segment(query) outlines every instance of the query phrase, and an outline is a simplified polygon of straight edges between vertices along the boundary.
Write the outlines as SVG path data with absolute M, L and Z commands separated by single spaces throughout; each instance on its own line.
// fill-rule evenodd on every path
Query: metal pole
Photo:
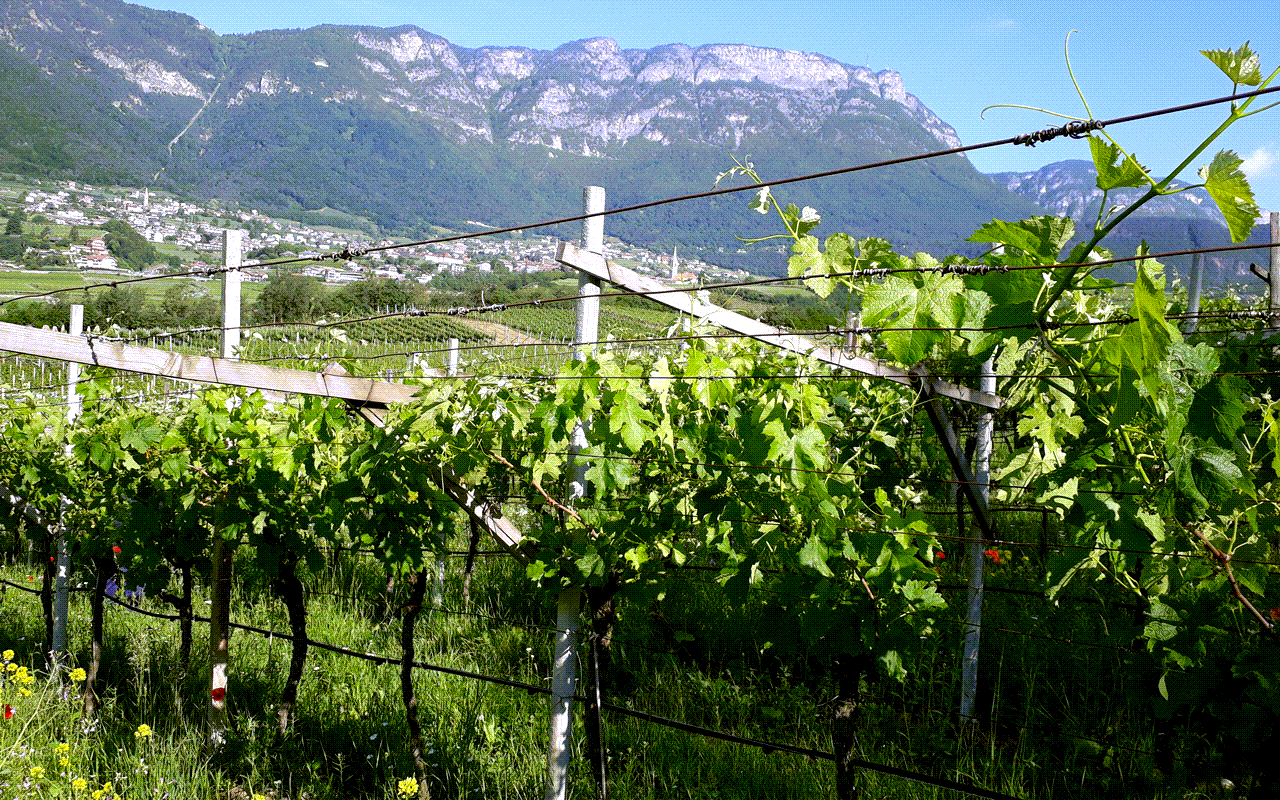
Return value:
M 52 638 L 50 645 L 51 661 L 54 667 L 65 659 L 67 648 L 67 630 L 71 564 L 65 529 L 66 510 L 69 504 L 64 496 L 62 502 L 63 520 L 59 526 L 56 544 L 55 596 L 54 600 Z M 67 387 L 67 421 L 69 425 L 76 421 L 82 412 L 83 402 L 77 388 L 81 373 L 81 364 L 68 362 Z M 70 305 L 69 334 L 80 335 L 83 331 L 83 304 Z M 68 459 L 72 456 L 73 448 L 69 441 L 64 450 Z
M 968 593 L 967 624 L 964 635 L 964 653 L 962 663 L 962 693 L 959 713 L 962 723 L 971 724 L 974 720 L 974 711 L 978 681 L 978 666 L 984 582 L 983 542 L 981 538 L 975 537 L 970 543 L 968 553 L 970 573 Z M 987 410 L 978 419 L 978 439 L 975 460 L 974 480 L 983 506 L 989 505 L 990 462 L 993 446 L 994 416 Z M 996 388 L 993 360 L 989 358 L 982 364 L 980 372 L 980 390 L 994 393 Z

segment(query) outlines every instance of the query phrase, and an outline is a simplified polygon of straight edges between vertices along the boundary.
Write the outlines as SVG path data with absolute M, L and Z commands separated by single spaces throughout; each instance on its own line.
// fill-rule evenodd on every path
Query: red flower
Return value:
M 996 564 L 1000 564 L 1002 561 L 999 551 L 994 549 L 989 549 L 984 551 L 984 555 L 991 559 Z
M 220 702 L 224 700 L 226 695 L 226 689 L 223 687 L 212 688 L 211 695 L 214 701 Z
M 935 552 L 935 557 L 939 560 L 945 560 L 946 556 L 945 552 L 939 550 Z
M 1280 621 L 1280 607 L 1276 607 L 1269 610 L 1269 615 L 1273 621 Z
M 4 716 L 6 720 L 11 718 L 15 713 L 13 708 L 10 704 L 5 704 L 4 709 Z
M 121 552 L 121 548 L 117 545 L 112 548 L 113 552 L 117 554 Z

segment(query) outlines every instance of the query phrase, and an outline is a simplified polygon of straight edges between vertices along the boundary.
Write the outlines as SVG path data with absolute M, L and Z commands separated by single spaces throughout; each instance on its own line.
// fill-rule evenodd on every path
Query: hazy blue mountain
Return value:
M 568 43 L 552 51 L 494 47 L 465 49 L 415 27 L 331 26 L 220 37 L 187 16 L 106 0 L 15 0 L 0 7 L 0 169 L 86 180 L 163 187 L 189 195 L 295 213 L 329 207 L 370 218 L 387 230 L 422 232 L 431 224 L 464 229 L 466 220 L 503 225 L 578 213 L 583 184 L 606 186 L 610 207 L 707 189 L 735 154 L 750 159 L 768 177 L 787 176 L 957 145 L 956 133 L 906 90 L 897 73 L 847 65 L 822 56 L 740 45 L 668 46 L 629 51 L 604 38 Z M 778 195 L 824 212 L 823 231 L 885 236 L 905 248 L 955 253 L 971 230 L 994 217 L 1016 218 L 1036 213 L 1036 206 L 982 176 L 960 155 L 784 187 Z M 775 270 L 785 259 L 775 248 L 745 248 L 735 239 L 777 232 L 775 221 L 748 212 L 744 195 L 670 206 L 609 219 L 607 232 L 640 244 L 697 251 L 711 260 Z
M 1144 239 L 1153 253 L 1230 245 L 1230 237 L 1223 217 L 1207 193 L 1198 188 L 1151 200 L 1118 226 L 1108 241 L 1108 246 L 1118 255 L 1132 255 Z M 989 176 L 996 184 L 1022 196 L 1049 212 L 1075 219 L 1078 229 L 1090 230 L 1098 216 L 1103 193 L 1096 186 L 1096 170 L 1091 161 L 1067 160 L 1050 164 L 1034 172 L 1018 173 L 996 173 Z M 1210 284 L 1255 282 L 1249 274 L 1249 263 L 1266 264 L 1266 251 L 1249 251 L 1206 256 L 1206 282 Z M 1127 188 L 1112 191 L 1108 198 L 1108 210 L 1113 206 L 1125 207 L 1143 194 L 1143 190 Z M 1191 256 L 1166 258 L 1186 281 L 1191 263 Z M 1248 243 L 1266 244 L 1270 232 L 1261 226 L 1255 229 Z M 1130 268 L 1114 271 L 1125 280 L 1133 274 Z M 1175 182 L 1175 188 L 1188 185 Z

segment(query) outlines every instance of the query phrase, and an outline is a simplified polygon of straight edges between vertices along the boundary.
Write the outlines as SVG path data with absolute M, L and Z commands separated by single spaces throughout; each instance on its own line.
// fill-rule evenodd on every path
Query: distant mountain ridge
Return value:
M 1118 226 L 1105 244 L 1118 255 L 1132 255 L 1141 241 L 1146 241 L 1151 252 L 1169 252 L 1231 244 L 1224 218 L 1206 191 L 1196 188 L 1151 200 Z M 1047 165 L 1033 172 L 1003 172 L 988 175 L 996 184 L 1020 195 L 1051 213 L 1072 218 L 1081 231 L 1091 230 L 1099 212 L 1103 193 L 1096 185 L 1097 172 L 1092 162 L 1083 160 L 1067 160 Z M 1263 263 L 1266 254 L 1257 250 L 1210 255 L 1207 259 L 1206 281 L 1211 284 L 1251 282 L 1249 263 Z M 1125 188 L 1111 191 L 1108 196 L 1108 206 L 1127 207 L 1145 193 L 1143 189 Z M 1167 258 L 1185 280 L 1189 273 L 1191 256 Z M 1249 239 L 1249 243 L 1265 244 L 1270 234 L 1260 226 Z M 1126 280 L 1132 269 L 1115 270 Z M 1174 182 L 1174 188 L 1186 187 L 1186 183 Z
M 1071 217 L 1077 221 L 1096 219 L 1103 193 L 1096 185 L 1097 173 L 1092 161 L 1073 159 L 1053 163 L 1033 172 L 1006 172 L 988 174 L 993 181 L 1056 214 Z M 1172 217 L 1209 220 L 1226 226 L 1223 216 L 1204 189 L 1194 189 L 1154 199 L 1134 213 L 1144 217 Z M 1109 204 L 1125 207 L 1137 200 L 1146 190 L 1131 188 L 1111 190 L 1108 198 Z M 1174 188 L 1185 187 L 1186 183 L 1174 182 Z
M 845 65 L 824 56 L 741 45 L 667 46 L 631 51 L 604 37 L 572 42 L 548 52 L 515 47 L 462 48 L 416 27 L 326 26 L 220 37 L 188 16 L 107 0 L 17 0 L 0 8 L 0 169 L 174 189 L 186 194 L 298 213 L 327 206 L 369 218 L 385 229 L 408 232 L 470 219 L 503 225 L 574 213 L 582 184 L 604 185 L 613 206 L 706 189 L 734 154 L 750 158 L 766 177 L 780 177 L 959 145 L 955 132 L 905 89 L 898 73 Z M 990 219 L 1034 214 L 1035 207 L 987 180 L 962 157 L 952 156 L 789 187 L 780 195 L 824 211 L 824 230 L 883 236 L 907 249 L 955 252 L 969 232 Z M 714 260 L 776 270 L 784 258 L 775 248 L 747 250 L 734 238 L 776 232 L 776 223 L 745 211 L 745 201 L 731 196 L 610 219 L 608 232 L 644 245 L 689 247 Z

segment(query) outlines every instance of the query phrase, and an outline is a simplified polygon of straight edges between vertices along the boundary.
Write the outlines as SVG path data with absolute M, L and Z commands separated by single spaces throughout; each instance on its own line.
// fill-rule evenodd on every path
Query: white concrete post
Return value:
M 229 609 L 233 550 L 223 537 L 220 529 L 214 528 L 211 557 L 210 661 L 211 667 L 211 693 L 208 713 L 210 746 L 216 749 L 224 745 L 230 722 L 228 705 L 229 647 Z M 224 359 L 236 360 L 240 341 L 240 298 L 243 231 L 225 230 L 223 240 L 224 270 L 223 275 L 223 310 L 221 354 Z
M 224 230 L 223 235 L 223 247 L 224 265 L 227 269 L 222 274 L 223 323 L 221 356 L 226 359 L 233 359 L 241 341 L 241 272 L 239 268 L 242 262 L 243 230 Z
M 1270 212 L 1270 226 L 1269 277 L 1269 309 L 1271 313 L 1270 324 L 1273 329 L 1280 329 L 1280 212 Z
M 1203 282 L 1203 254 L 1196 253 L 1192 257 L 1192 264 L 1189 279 L 1187 312 L 1188 316 L 1184 329 L 1187 333 L 1194 333 L 1198 326 L 1198 316 L 1200 312 Z
M 984 585 L 984 541 L 976 535 L 969 544 L 970 579 L 968 589 L 967 623 L 964 635 L 964 653 L 962 663 L 962 694 L 959 714 L 962 723 L 973 722 L 978 680 L 978 666 Z M 974 479 L 984 505 L 989 507 L 990 463 L 993 447 L 994 415 L 988 410 L 979 416 L 977 431 L 978 438 L 975 459 Z M 980 374 L 980 390 L 994 394 L 996 388 L 993 361 L 990 357 L 982 364 Z
M 558 599 L 557 626 L 552 680 L 551 717 L 548 753 L 548 781 L 545 800 L 565 800 L 567 789 L 567 774 L 570 757 L 572 702 L 576 681 L 576 655 L 578 644 L 578 618 L 582 600 L 581 588 L 572 587 L 562 590 Z M 577 308 L 574 359 L 585 360 L 598 339 L 599 298 L 601 289 L 600 280 L 580 272 Z M 574 456 L 588 445 L 585 432 L 587 420 L 580 420 L 574 431 L 570 446 L 570 458 L 574 471 L 570 486 L 570 502 L 585 497 L 587 490 L 586 473 L 589 465 L 575 461 Z M 585 250 L 599 253 L 603 252 L 603 217 L 590 217 L 583 222 L 582 245 Z M 583 214 L 601 213 L 605 206 L 605 190 L 600 187 L 589 186 L 583 189 Z
M 64 519 L 60 522 L 56 543 L 56 564 L 52 638 L 50 643 L 51 661 L 60 662 L 65 658 L 67 649 L 67 630 L 71 564 L 65 529 L 65 512 L 69 503 L 63 497 L 62 506 Z M 83 402 L 77 388 L 82 368 L 80 364 L 69 362 L 67 380 L 67 422 L 72 425 L 82 412 Z M 75 304 L 70 307 L 69 334 L 74 335 L 83 334 L 83 305 Z M 65 448 L 66 456 L 71 457 L 73 450 L 69 441 Z
M 446 372 L 448 376 L 456 376 L 458 372 L 459 356 L 459 340 L 456 338 L 448 338 L 448 345 Z

